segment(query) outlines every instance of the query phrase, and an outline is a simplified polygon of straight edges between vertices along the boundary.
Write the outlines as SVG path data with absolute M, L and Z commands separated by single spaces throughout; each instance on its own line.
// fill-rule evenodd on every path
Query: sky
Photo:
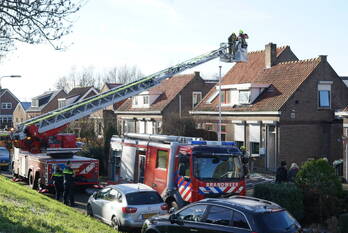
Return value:
M 37 45 L 17 44 L 17 50 L 9 53 L 0 63 L 0 76 L 21 74 L 22 78 L 2 78 L 1 83 L 2 88 L 8 88 L 22 101 L 31 101 L 32 97 L 39 95 L 45 91 L 54 89 L 56 81 L 61 77 L 70 73 L 73 68 L 78 70 L 92 67 L 97 71 L 102 72 L 115 66 L 128 65 L 136 65 L 146 76 L 170 66 L 218 48 L 221 42 L 226 42 L 229 35 L 242 29 L 249 35 L 248 51 L 263 50 L 266 43 L 272 42 L 280 46 L 288 45 L 299 59 L 315 58 L 319 55 L 328 55 L 328 60 L 331 65 L 340 76 L 348 76 L 348 65 L 346 57 L 348 53 L 347 38 L 348 34 L 347 19 L 348 1 L 340 0 L 331 1 L 317 0 L 294 0 L 290 1 L 262 0 L 118 0 L 89 0 L 85 6 L 77 13 L 72 33 L 63 39 L 65 44 L 69 45 L 65 51 L 56 51 L 47 43 Z M 191 69 L 187 72 L 200 71 L 203 78 L 209 78 L 217 76 L 221 64 L 223 74 L 231 68 L 231 64 L 221 63 L 217 60 Z

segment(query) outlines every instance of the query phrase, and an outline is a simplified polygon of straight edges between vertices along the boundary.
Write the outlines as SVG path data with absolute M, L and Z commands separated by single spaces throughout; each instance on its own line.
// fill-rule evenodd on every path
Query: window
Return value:
M 211 206 L 208 211 L 207 217 L 206 218 L 206 222 L 209 223 L 215 224 L 228 226 L 229 225 L 232 218 L 232 213 L 234 212 L 230 209 L 222 207 L 216 206 Z
M 230 101 L 229 102 L 230 98 L 230 90 L 221 90 L 221 103 L 224 104 L 228 104 Z
M 125 195 L 128 205 L 141 205 L 154 204 L 163 203 L 163 201 L 160 195 L 155 191 L 146 191 L 144 192 L 136 192 L 130 193 Z
M 158 150 L 157 153 L 156 168 L 159 168 L 166 169 L 168 158 L 168 151 Z
M 183 210 L 177 214 L 178 219 L 184 220 L 188 221 L 201 222 L 207 207 L 206 205 L 196 205 L 187 208 Z
M 245 141 L 245 128 L 244 124 L 234 124 L 234 141 L 238 141 L 243 142 Z
M 149 96 L 145 95 L 147 96 L 143 96 L 143 103 L 144 105 L 148 105 L 149 103 Z
M 332 82 L 330 81 L 320 81 L 320 82 L 318 85 L 318 107 L 321 108 L 330 108 L 331 106 L 331 86 Z
M 249 226 L 247 221 L 244 216 L 240 212 L 234 211 L 233 216 L 233 226 L 236 227 L 245 229 L 249 229 Z
M 12 109 L 12 103 L 2 103 L 1 108 L 4 109 Z
M 239 104 L 249 104 L 250 102 L 250 91 L 245 91 L 240 90 L 239 93 Z
M 206 130 L 211 131 L 213 130 L 213 127 L 211 123 L 207 123 L 205 124 Z
M 251 142 L 250 144 L 251 150 L 251 154 L 259 154 L 259 143 L 257 142 Z
M 137 96 L 135 96 L 132 98 L 132 102 L 133 106 L 137 106 L 138 104 L 138 100 Z
M 39 105 L 39 103 L 38 99 L 32 99 L 32 105 L 31 103 L 32 107 L 38 107 Z
M 58 108 L 62 108 L 63 107 L 66 105 L 66 99 L 64 98 L 60 99 L 58 99 Z
M 201 101 L 202 97 L 202 92 L 193 92 L 192 95 L 192 106 L 193 108 Z

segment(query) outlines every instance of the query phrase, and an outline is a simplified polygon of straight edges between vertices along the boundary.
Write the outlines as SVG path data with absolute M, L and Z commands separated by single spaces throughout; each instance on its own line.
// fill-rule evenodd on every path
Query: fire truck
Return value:
M 12 165 L 14 175 L 23 177 L 27 179 L 33 188 L 42 185 L 46 186 L 52 184 L 50 176 L 56 165 L 63 165 L 66 160 L 72 161 L 76 171 L 78 181 L 82 184 L 90 184 L 97 183 L 99 170 L 98 161 L 88 158 L 76 156 L 76 137 L 73 135 L 59 133 L 71 122 L 88 116 L 92 113 L 103 109 L 109 106 L 147 90 L 157 85 L 162 81 L 190 68 L 194 67 L 219 57 L 221 61 L 230 63 L 235 62 L 247 62 L 247 45 L 243 36 L 232 43 L 221 43 L 219 48 L 210 52 L 188 60 L 127 84 L 116 87 L 108 91 L 88 98 L 80 102 L 71 104 L 58 109 L 30 119 L 21 123 L 12 135 L 14 141 L 15 147 Z
M 234 142 L 204 141 L 199 138 L 195 138 L 178 136 L 156 135 L 132 133 L 126 133 L 125 137 L 113 136 L 111 140 L 111 145 L 112 153 L 118 157 L 120 162 L 120 170 L 118 176 L 118 181 L 122 183 L 133 182 L 138 182 L 146 184 L 157 190 L 168 204 L 180 207 L 186 204 L 210 197 L 218 197 L 234 195 L 234 194 L 245 195 L 245 178 L 246 173 L 245 166 L 247 159 L 240 150 L 236 147 Z

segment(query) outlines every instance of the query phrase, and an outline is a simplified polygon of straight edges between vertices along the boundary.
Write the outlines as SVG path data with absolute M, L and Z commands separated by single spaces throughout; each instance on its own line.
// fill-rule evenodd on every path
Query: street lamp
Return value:
M 2 78 L 21 78 L 21 75 L 2 75 L 4 76 L 0 76 L 0 128 L 2 128 L 3 124 L 2 125 L 3 121 L 3 117 L 1 115 L 2 106 L 1 95 L 2 89 L 1 82 Z

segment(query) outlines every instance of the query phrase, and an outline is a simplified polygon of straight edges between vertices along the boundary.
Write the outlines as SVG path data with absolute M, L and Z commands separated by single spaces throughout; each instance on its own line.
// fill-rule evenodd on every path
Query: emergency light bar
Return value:
M 189 143 L 192 145 L 214 145 L 231 146 L 236 146 L 236 143 L 233 141 L 221 141 L 223 142 L 219 141 L 190 141 Z

